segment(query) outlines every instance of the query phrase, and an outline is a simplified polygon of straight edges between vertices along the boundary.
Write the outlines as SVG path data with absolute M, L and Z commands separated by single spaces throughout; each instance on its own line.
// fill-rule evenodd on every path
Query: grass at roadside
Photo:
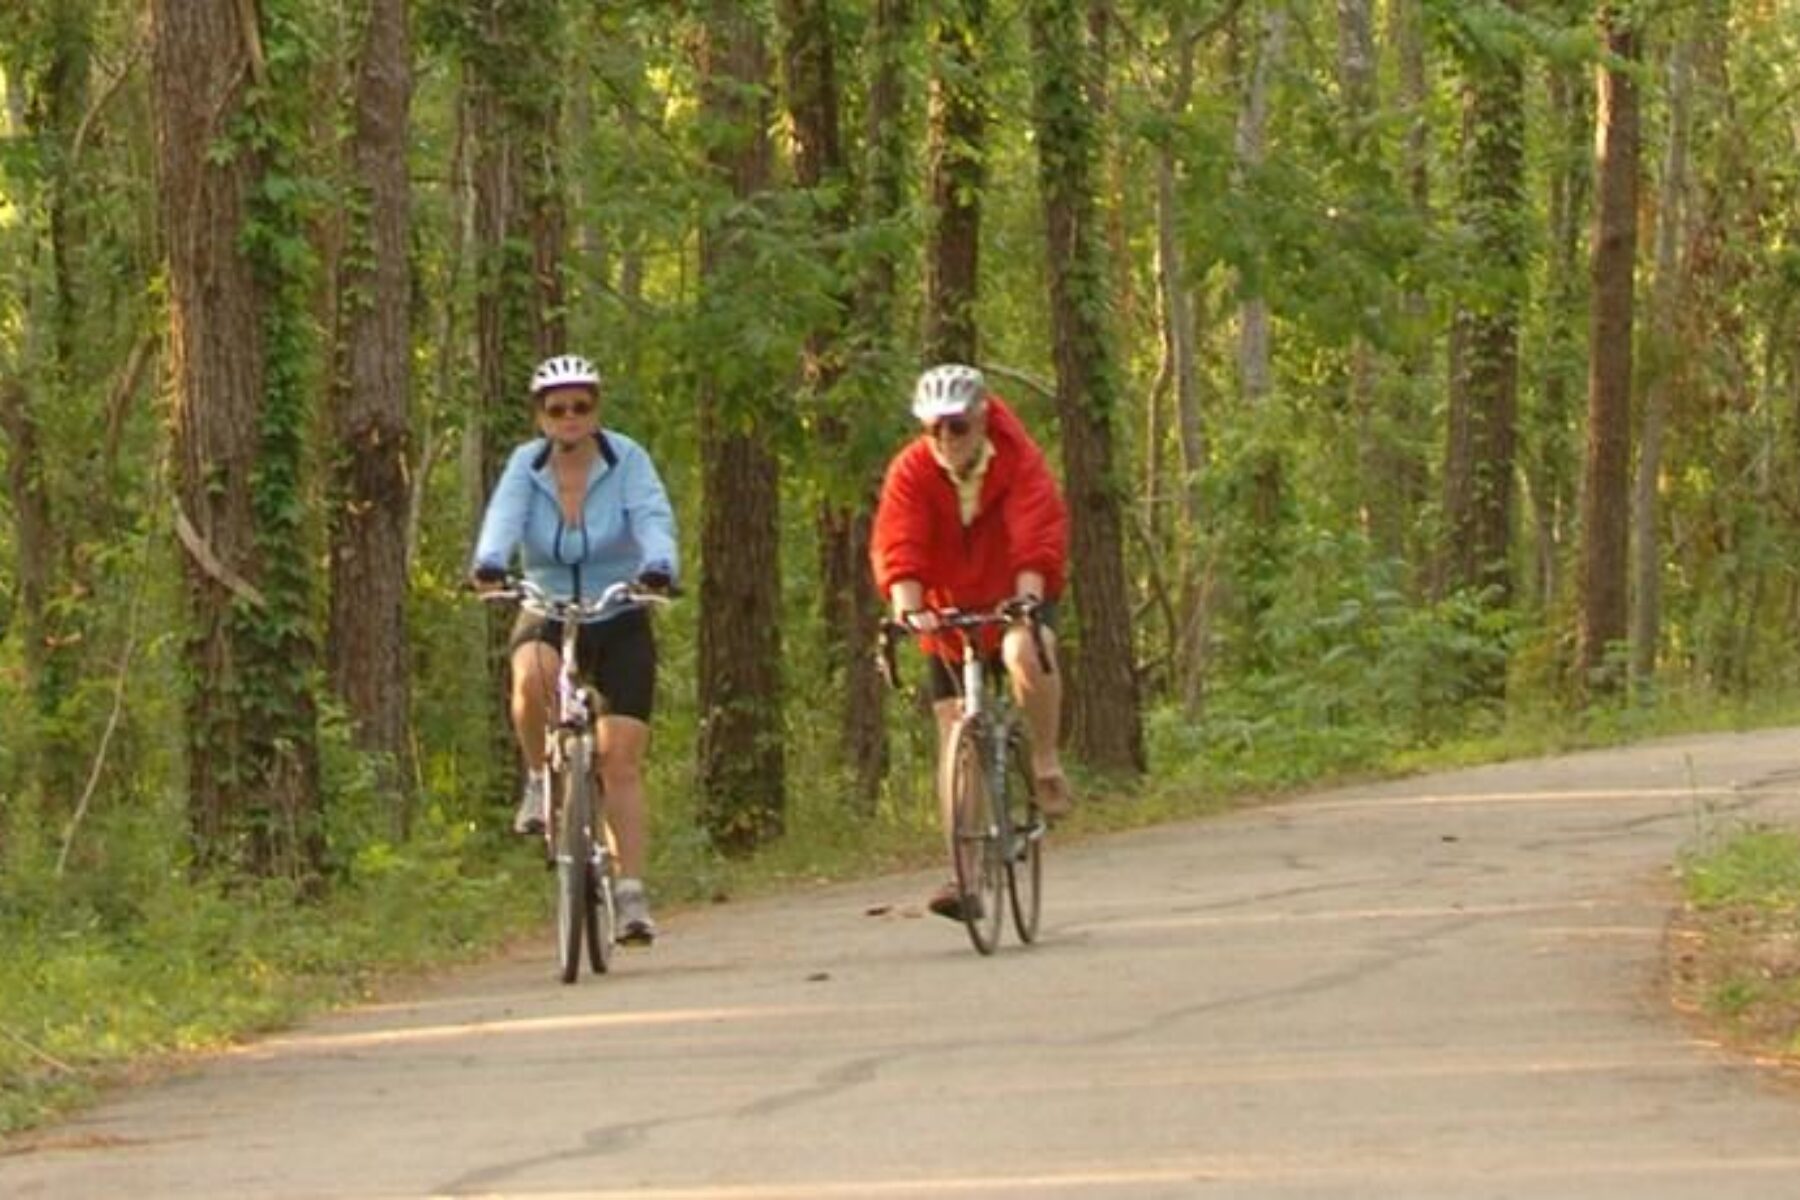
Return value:
M 11 879 L 0 910 L 0 945 L 5 947 L 6 968 L 0 972 L 0 1134 L 23 1129 L 86 1101 L 99 1089 L 146 1066 L 288 1024 L 306 1013 L 364 998 L 383 978 L 478 957 L 541 916 L 541 896 L 508 868 L 472 870 L 472 849 L 441 837 L 413 845 L 405 856 L 371 853 L 355 864 L 353 879 L 321 906 L 299 905 L 280 884 L 232 890 L 123 873 L 109 889 L 63 886 L 49 896 L 55 881 Z
M 1709 835 L 1707 844 L 1690 852 L 1679 865 L 1685 901 L 1673 924 L 1670 960 L 1671 979 L 1678 1005 L 1705 1019 L 1728 1043 L 1748 1052 L 1800 1064 L 1800 830 L 1763 827 L 1748 827 Z

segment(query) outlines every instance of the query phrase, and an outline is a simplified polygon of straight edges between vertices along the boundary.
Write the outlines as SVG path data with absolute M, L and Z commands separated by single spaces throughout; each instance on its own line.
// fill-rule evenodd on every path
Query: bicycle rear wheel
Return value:
M 1005 903 L 1006 867 L 1000 842 L 998 820 L 986 774 L 982 730 L 976 722 L 965 718 L 954 725 L 946 750 L 946 785 L 950 790 L 952 814 L 952 860 L 961 899 L 963 919 L 975 948 L 984 955 L 992 953 L 998 944 Z
M 558 800 L 556 862 L 558 878 L 557 931 L 560 974 L 564 984 L 574 983 L 579 972 L 585 932 L 596 925 L 592 830 L 593 792 L 590 756 L 586 748 L 577 742 L 570 750 L 554 780 Z
M 1007 797 L 1011 845 L 1007 863 L 1007 879 L 1015 928 L 1022 942 L 1029 944 L 1036 940 L 1041 908 L 1042 882 L 1042 848 L 1045 825 L 1035 803 L 1029 741 L 1021 725 L 1009 732 L 1009 758 L 1013 776 Z

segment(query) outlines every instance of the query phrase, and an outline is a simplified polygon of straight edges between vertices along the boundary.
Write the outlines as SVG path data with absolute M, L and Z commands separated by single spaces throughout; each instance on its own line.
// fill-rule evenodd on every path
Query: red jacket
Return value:
M 1067 554 L 1067 516 L 1064 502 L 1043 454 L 1016 417 L 996 396 L 987 396 L 987 436 L 994 449 L 971 524 L 963 527 L 955 485 L 933 455 L 929 437 L 921 435 L 899 452 L 888 467 L 875 516 L 871 542 L 871 561 L 876 584 L 885 599 L 894 582 L 914 578 L 924 586 L 926 604 L 936 607 L 986 608 L 1012 597 L 1018 572 L 1032 570 L 1044 576 L 1047 599 L 1056 599 L 1065 587 Z

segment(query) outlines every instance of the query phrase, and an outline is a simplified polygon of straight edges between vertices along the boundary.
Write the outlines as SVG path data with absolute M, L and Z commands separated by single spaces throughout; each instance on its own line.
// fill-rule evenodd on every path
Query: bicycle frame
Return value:
M 594 742 L 593 750 L 597 750 L 595 727 L 599 707 L 592 689 L 582 683 L 576 659 L 580 625 L 574 620 L 563 618 L 561 643 L 556 692 L 557 702 L 555 717 L 546 724 L 546 759 L 556 771 L 564 770 L 569 756 L 568 735 Z M 597 754 L 590 752 L 589 761 L 597 763 Z
M 1018 718 L 1013 701 L 1005 688 L 989 686 L 985 661 L 972 636 L 964 636 L 961 669 L 962 694 L 960 698 L 962 717 L 974 721 L 980 731 L 979 741 L 986 758 L 984 769 L 988 786 L 994 797 L 1002 828 L 1000 832 L 1004 844 L 1010 847 L 1011 834 L 1007 804 L 1008 773 L 1006 768 L 1013 738 L 1013 726 Z
M 588 743 L 588 760 L 598 766 L 596 723 L 604 707 L 597 692 L 582 680 L 577 659 L 580 626 L 643 598 L 626 583 L 614 584 L 593 601 L 554 599 L 528 580 L 520 579 L 509 590 L 527 611 L 561 623 L 560 656 L 557 675 L 555 711 L 546 725 L 546 760 L 555 771 L 565 770 L 572 748 L 568 740 L 572 736 Z M 549 837 L 554 821 L 546 824 Z
M 585 936 L 590 965 L 596 973 L 608 970 L 614 935 L 613 865 L 606 824 L 597 722 L 604 710 L 604 697 L 582 677 L 577 656 L 581 624 L 599 619 L 636 602 L 665 602 L 667 597 L 619 582 L 593 600 L 554 598 L 526 579 L 514 578 L 509 586 L 486 594 L 489 600 L 516 600 L 530 613 L 561 622 L 560 657 L 556 675 L 555 709 L 545 727 L 548 800 L 544 833 L 545 864 L 558 873 L 558 944 L 563 983 L 573 983 L 579 971 L 580 943 Z M 565 784 L 574 807 L 564 807 Z
M 979 637 L 980 630 L 995 625 L 1028 624 L 1042 669 L 1053 670 L 1033 611 L 1008 607 L 989 612 L 932 611 L 937 630 L 954 630 L 962 637 L 960 714 L 939 763 L 939 784 L 958 887 L 962 891 L 963 921 L 978 952 L 990 955 L 998 943 L 999 913 L 986 907 L 999 904 L 998 881 L 990 872 L 1003 869 L 1015 925 L 1024 942 L 1036 940 L 1041 844 L 1045 827 L 1037 812 L 1028 777 L 1024 782 L 1025 809 L 1021 820 L 1015 820 L 1009 768 L 1023 732 L 1023 719 L 1007 689 L 991 685 Z M 985 825 L 963 825 L 964 807 L 951 798 L 957 776 L 953 760 L 964 737 L 971 738 L 984 792 Z M 884 624 L 880 637 L 880 664 L 890 686 L 899 686 L 894 643 L 914 631 L 906 625 Z M 970 863 L 970 854 L 982 855 L 982 862 Z

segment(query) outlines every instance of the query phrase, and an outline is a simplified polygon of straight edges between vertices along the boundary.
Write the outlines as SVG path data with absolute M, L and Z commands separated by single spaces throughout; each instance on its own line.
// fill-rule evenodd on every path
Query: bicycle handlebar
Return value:
M 936 630 L 921 630 L 904 622 L 890 619 L 883 621 L 878 633 L 878 663 L 883 679 L 892 690 L 901 687 L 895 650 L 898 642 L 911 637 L 940 630 L 973 631 L 996 625 L 1011 627 L 1022 625 L 1029 628 L 1040 669 L 1047 675 L 1055 671 L 1042 638 L 1042 627 L 1037 615 L 1037 603 L 1009 600 L 989 610 L 964 610 L 953 608 L 931 608 L 920 610 L 935 619 Z
M 671 602 L 676 592 L 645 588 L 634 581 L 619 581 L 609 586 L 593 599 L 558 598 L 523 576 L 509 574 L 505 583 L 496 588 L 478 593 L 484 603 L 516 602 L 529 611 L 557 620 L 572 619 L 577 622 L 596 619 L 633 604 L 661 606 Z

